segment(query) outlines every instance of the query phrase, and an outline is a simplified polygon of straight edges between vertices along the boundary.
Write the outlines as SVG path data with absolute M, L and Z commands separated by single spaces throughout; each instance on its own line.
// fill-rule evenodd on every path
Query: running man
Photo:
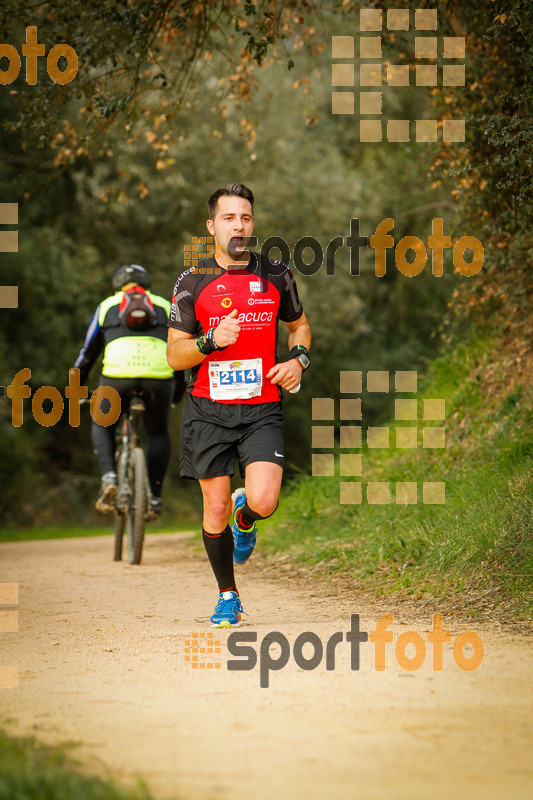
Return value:
M 167 354 L 169 365 L 176 370 L 192 368 L 182 420 L 180 462 L 181 476 L 199 480 L 203 496 L 203 542 L 221 594 L 210 622 L 217 627 L 238 626 L 243 610 L 235 581 L 234 563 L 241 564 L 249 559 L 256 542 L 256 522 L 270 517 L 277 507 L 283 471 L 283 417 L 280 386 L 291 392 L 299 386 L 303 370 L 309 367 L 310 328 L 302 308 L 293 275 L 286 265 L 247 249 L 254 227 L 252 190 L 241 184 L 230 184 L 215 191 L 209 198 L 207 228 L 215 240 L 215 256 L 184 272 L 176 281 L 169 319 Z M 288 326 L 289 359 L 279 362 L 276 353 L 278 319 Z M 237 457 L 246 485 L 231 495 L 231 478 Z

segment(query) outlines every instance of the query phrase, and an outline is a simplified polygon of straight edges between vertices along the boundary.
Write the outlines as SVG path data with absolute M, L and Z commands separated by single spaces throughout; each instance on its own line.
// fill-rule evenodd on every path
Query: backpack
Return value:
M 133 330 L 145 330 L 153 326 L 156 322 L 156 315 L 153 303 L 146 293 L 145 289 L 138 285 L 125 291 L 119 306 L 119 319 L 121 323 Z

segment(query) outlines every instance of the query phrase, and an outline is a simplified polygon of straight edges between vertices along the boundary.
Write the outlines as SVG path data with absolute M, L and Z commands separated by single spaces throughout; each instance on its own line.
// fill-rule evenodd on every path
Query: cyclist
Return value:
M 143 394 L 146 408 L 144 419 L 147 437 L 147 461 L 151 495 L 149 515 L 152 520 L 161 514 L 161 487 L 169 463 L 171 444 L 168 425 L 171 404 L 179 401 L 185 389 L 184 372 L 174 370 L 168 365 L 165 354 L 170 303 L 165 299 L 150 292 L 151 278 L 147 270 L 136 264 L 121 266 L 113 275 L 114 294 L 107 297 L 99 304 L 90 322 L 83 347 L 75 364 L 80 370 L 80 384 L 85 385 L 90 369 L 103 349 L 103 362 L 99 385 L 111 386 L 119 393 L 121 401 L 132 392 Z M 98 458 L 102 477 L 101 490 L 96 502 L 97 509 L 104 512 L 113 510 L 113 500 L 117 491 L 117 476 L 115 466 L 115 430 L 118 421 L 108 427 L 92 422 L 91 435 L 94 450 Z M 131 314 L 133 298 L 138 307 Z M 140 328 L 137 320 L 144 315 Z
M 203 497 L 203 542 L 221 594 L 210 622 L 217 627 L 238 626 L 243 609 L 235 582 L 233 563 L 243 564 L 253 552 L 256 536 L 256 522 L 272 515 L 277 507 L 283 471 L 283 418 L 280 387 L 293 391 L 300 383 L 303 370 L 309 366 L 310 329 L 298 296 L 295 280 L 287 266 L 247 249 L 254 227 L 252 190 L 241 184 L 230 184 L 215 191 L 209 198 L 207 228 L 215 240 L 215 256 L 184 272 L 175 285 L 169 321 L 167 353 L 169 364 L 175 369 L 192 368 L 182 420 L 180 468 L 182 477 L 199 479 Z M 288 325 L 290 353 L 287 360 L 279 362 L 276 351 L 278 319 Z M 236 456 L 244 473 L 245 487 L 231 495 L 230 481 Z M 233 499 L 232 528 L 228 523 Z

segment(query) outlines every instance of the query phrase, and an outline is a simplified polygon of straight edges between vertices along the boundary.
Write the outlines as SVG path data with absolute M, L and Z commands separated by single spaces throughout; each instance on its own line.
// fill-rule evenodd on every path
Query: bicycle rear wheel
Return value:
M 144 538 L 145 518 L 147 507 L 147 473 L 144 453 L 141 448 L 135 448 L 131 454 L 129 468 L 130 499 L 126 515 L 128 555 L 130 564 L 140 564 Z
M 127 455 L 123 450 L 118 450 L 117 456 L 118 492 L 115 501 L 116 506 L 114 524 L 114 561 L 122 561 L 123 539 L 123 535 L 126 521 L 124 511 L 120 507 L 123 502 L 122 497 L 124 490 Z

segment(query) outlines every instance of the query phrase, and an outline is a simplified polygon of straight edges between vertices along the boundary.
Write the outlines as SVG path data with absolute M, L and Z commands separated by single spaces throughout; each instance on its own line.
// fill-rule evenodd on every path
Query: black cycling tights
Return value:
M 146 431 L 148 473 L 151 491 L 154 497 L 160 497 L 162 484 L 170 459 L 171 442 L 168 430 L 168 424 L 173 388 L 173 379 L 166 380 L 148 379 L 115 379 L 102 376 L 98 385 L 110 386 L 117 390 L 122 400 L 132 390 L 142 393 L 146 408 L 144 423 Z M 115 461 L 115 430 L 118 423 L 105 427 L 92 421 L 91 435 L 94 451 L 98 457 L 101 474 L 116 470 Z M 101 406 L 104 413 L 109 410 L 108 402 L 103 400 Z

